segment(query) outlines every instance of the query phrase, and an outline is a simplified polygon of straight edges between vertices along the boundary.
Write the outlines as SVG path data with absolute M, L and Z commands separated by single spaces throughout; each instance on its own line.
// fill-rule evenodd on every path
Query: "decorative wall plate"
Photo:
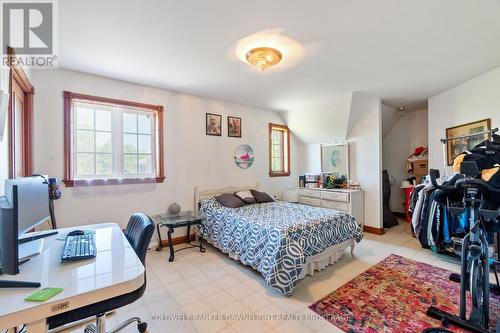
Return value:
M 234 154 L 234 158 L 236 165 L 243 169 L 247 169 L 248 168 L 253 164 L 254 160 L 254 153 L 252 147 L 246 144 L 241 144 L 243 145 L 238 146 L 235 151 Z

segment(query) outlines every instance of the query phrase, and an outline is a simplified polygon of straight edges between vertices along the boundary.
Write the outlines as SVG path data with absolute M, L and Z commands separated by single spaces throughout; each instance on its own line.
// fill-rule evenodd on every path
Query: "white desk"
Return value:
M 64 288 L 62 292 L 45 302 L 28 302 L 23 299 L 37 290 L 33 288 L 19 289 L 0 289 L 0 329 L 7 329 L 27 323 L 28 333 L 35 333 L 46 332 L 46 318 L 61 313 L 127 293 L 138 289 L 144 283 L 144 267 L 117 224 L 106 223 L 102 224 L 83 226 L 69 229 L 59 229 L 60 233 L 66 233 L 71 230 L 78 229 L 96 229 L 97 258 L 61 264 L 61 258 L 64 241 L 56 239 L 56 235 L 45 238 L 42 254 L 32 257 L 30 261 L 20 266 L 20 274 L 13 276 L 3 274 L 0 279 L 33 281 L 41 283 L 41 288 L 50 287 Z

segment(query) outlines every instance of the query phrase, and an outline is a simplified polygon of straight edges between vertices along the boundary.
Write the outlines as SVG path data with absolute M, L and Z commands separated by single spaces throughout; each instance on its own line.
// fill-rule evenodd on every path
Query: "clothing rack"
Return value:
M 446 144 L 450 141 L 460 139 L 476 136 L 487 134 L 491 134 L 492 135 L 499 131 L 498 127 L 490 130 L 469 134 L 451 138 L 444 139 L 440 139 L 440 141 L 443 145 L 442 147 L 443 153 L 443 159 L 445 176 L 447 179 L 448 175 L 447 152 L 446 148 L 447 148 Z

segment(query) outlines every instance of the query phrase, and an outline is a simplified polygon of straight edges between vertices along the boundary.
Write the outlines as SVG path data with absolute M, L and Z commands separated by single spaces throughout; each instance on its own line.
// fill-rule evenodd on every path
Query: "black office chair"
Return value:
M 145 275 L 144 283 L 140 288 L 132 292 L 93 304 L 76 309 L 71 311 L 50 317 L 47 320 L 48 329 L 52 329 L 91 317 L 96 315 L 96 323 L 86 327 L 85 332 L 105 333 L 105 314 L 119 308 L 129 304 L 141 298 L 145 291 L 146 287 L 146 277 Z M 146 253 L 154 231 L 154 223 L 150 217 L 142 213 L 137 213 L 132 215 L 124 232 L 124 234 L 144 266 L 145 264 Z M 114 333 L 124 328 L 133 322 L 137 322 L 138 332 L 145 332 L 148 324 L 137 317 L 133 317 L 123 322 L 107 333 Z

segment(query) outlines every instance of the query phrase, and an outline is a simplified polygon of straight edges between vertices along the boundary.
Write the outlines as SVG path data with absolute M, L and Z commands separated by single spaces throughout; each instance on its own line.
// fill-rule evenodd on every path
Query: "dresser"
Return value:
M 298 203 L 300 204 L 333 209 L 348 213 L 355 217 L 358 223 L 363 227 L 364 225 L 364 190 L 336 189 L 325 189 L 303 188 L 298 188 Z

